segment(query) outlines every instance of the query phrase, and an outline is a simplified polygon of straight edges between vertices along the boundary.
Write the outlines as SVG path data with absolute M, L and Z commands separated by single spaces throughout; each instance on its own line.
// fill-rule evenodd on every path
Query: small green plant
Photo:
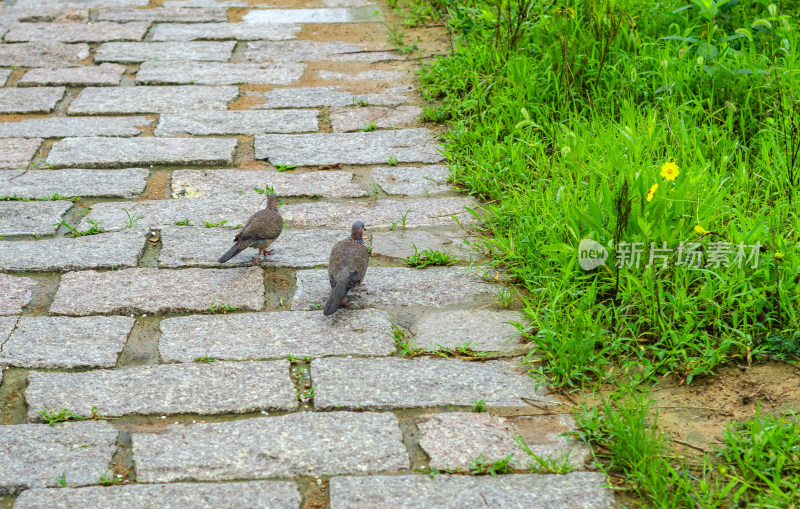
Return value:
M 185 218 L 184 220 L 174 222 L 175 225 L 180 226 L 191 226 L 189 218 Z
M 480 413 L 486 412 L 485 400 L 483 399 L 479 399 L 481 400 L 474 401 L 474 405 L 471 412 Z
M 105 232 L 105 230 L 102 226 L 102 223 L 91 221 L 89 221 L 90 227 L 88 230 L 80 231 L 70 225 L 63 220 L 59 220 L 58 222 L 53 224 L 55 227 L 62 226 L 68 229 L 67 236 L 78 237 L 97 234 Z
M 254 191 L 258 193 L 259 194 L 271 194 L 275 192 L 273 188 L 267 185 L 262 189 L 257 187 L 254 187 Z M 277 170 L 280 171 L 285 171 L 283 170 Z
M 504 474 L 513 473 L 513 468 L 509 466 L 511 460 L 514 455 L 513 453 L 504 458 L 492 462 L 488 461 L 481 453 L 477 457 L 471 458 L 469 472 L 472 475 L 490 475 L 495 478 L 497 474 Z
M 123 482 L 124 480 L 123 476 L 119 475 L 119 476 L 115 475 L 112 471 L 106 470 L 103 475 L 102 474 L 97 484 L 104 486 L 109 486 L 119 484 Z
M 202 221 L 202 222 L 206 228 L 222 227 L 223 226 L 229 221 L 225 220 L 222 220 L 224 221 L 216 222 Z
M 287 171 L 296 168 L 296 165 L 286 164 L 277 164 L 276 162 L 275 167 L 276 165 L 276 171 L 281 172 Z
M 80 196 L 67 196 L 55 193 L 50 196 L 42 197 L 38 198 L 24 197 L 20 197 L 15 194 L 8 196 L 0 196 L 0 201 L 52 201 L 65 200 L 72 201 L 80 199 Z
M 40 420 L 48 424 L 52 427 L 57 423 L 71 421 L 87 420 L 87 417 L 71 413 L 65 409 L 48 412 L 44 410 L 38 412 Z
M 394 339 L 395 344 L 403 357 L 407 357 L 412 358 L 422 354 L 425 352 L 424 348 L 418 347 L 409 340 L 405 339 L 402 329 L 394 323 L 390 321 L 391 329 L 390 337 Z
M 437 123 L 450 119 L 451 116 L 449 112 L 443 108 L 427 106 L 423 108 L 424 121 L 428 122 Z
M 514 296 L 513 295 L 512 287 L 507 285 L 500 285 L 497 289 L 498 299 L 501 304 L 504 308 L 508 308 L 513 301 Z
M 207 352 L 203 356 L 195 358 L 194 361 L 197 363 L 212 363 L 216 361 L 216 359 L 212 357 L 211 358 Z
M 371 185 L 371 195 L 373 200 L 375 200 L 378 198 L 379 190 L 378 185 L 374 183 L 372 184 Z
M 301 402 L 308 402 L 312 400 L 315 394 L 315 389 L 313 388 L 309 388 L 302 392 L 303 393 L 298 393 L 298 396 Z
M 424 268 L 428 266 L 446 266 L 453 265 L 456 259 L 452 254 L 433 249 L 426 249 L 420 253 L 414 243 L 412 245 L 414 249 L 414 254 L 403 260 L 406 265 L 410 267 L 420 268 Z M 405 221 L 403 220 L 403 224 L 405 225 Z
M 391 166 L 396 166 L 399 162 L 397 158 L 396 158 L 393 154 L 389 156 L 388 163 Z
M 144 219 L 144 215 L 140 215 L 135 212 L 132 213 L 129 209 L 122 208 L 126 215 L 126 222 L 121 229 L 130 229 L 134 227 L 136 223 Z
M 377 130 L 378 126 L 377 125 L 374 121 L 370 121 L 369 123 L 365 125 L 362 129 L 359 130 L 362 132 L 369 132 Z
M 295 363 L 298 361 L 297 357 L 296 357 L 291 354 L 287 354 L 286 356 L 287 360 L 291 363 Z
M 361 100 L 357 100 L 357 96 L 353 96 L 352 99 L 352 105 L 356 105 L 364 107 L 369 105 L 369 104 L 366 100 L 362 99 Z
M 569 452 L 558 458 L 550 456 L 546 457 L 542 457 L 534 453 L 521 435 L 516 435 L 514 438 L 518 445 L 533 461 L 529 463 L 529 468 L 532 473 L 548 473 L 563 474 L 568 473 L 573 470 L 569 462 Z
M 56 478 L 53 479 L 56 483 L 59 488 L 67 488 L 66 472 L 62 472 L 61 475 Z
M 213 314 L 218 314 L 216 313 L 225 314 L 229 312 L 233 312 L 237 311 L 237 308 L 230 306 L 226 304 L 216 304 L 212 301 L 209 308 L 209 312 Z
M 309 305 L 309 309 L 312 310 L 317 310 L 322 309 L 322 306 L 320 304 L 316 303 L 310 303 Z

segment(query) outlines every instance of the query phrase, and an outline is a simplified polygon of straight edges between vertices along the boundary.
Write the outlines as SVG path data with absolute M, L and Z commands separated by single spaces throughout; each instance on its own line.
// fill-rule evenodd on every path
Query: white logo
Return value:
M 579 257 L 579 264 L 581 268 L 587 271 L 590 271 L 602 265 L 608 257 L 608 253 L 605 247 L 593 240 L 589 239 L 584 239 L 580 242 L 578 251 Z

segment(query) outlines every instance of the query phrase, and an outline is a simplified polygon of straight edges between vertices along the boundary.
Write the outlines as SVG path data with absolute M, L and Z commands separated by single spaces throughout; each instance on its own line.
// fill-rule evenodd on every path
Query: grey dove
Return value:
M 348 292 L 362 282 L 367 270 L 370 255 L 363 243 L 364 223 L 357 220 L 352 226 L 350 237 L 335 244 L 330 255 L 328 269 L 331 291 L 323 310 L 324 315 L 331 315 L 341 306 L 347 306 L 345 299 Z
M 274 252 L 268 249 L 273 242 L 280 236 L 283 228 L 283 220 L 278 210 L 276 193 L 268 194 L 266 208 L 258 211 L 247 220 L 241 230 L 234 238 L 234 244 L 217 262 L 223 264 L 250 246 L 259 250 L 253 261 L 253 265 L 257 264 L 262 255 L 268 255 Z

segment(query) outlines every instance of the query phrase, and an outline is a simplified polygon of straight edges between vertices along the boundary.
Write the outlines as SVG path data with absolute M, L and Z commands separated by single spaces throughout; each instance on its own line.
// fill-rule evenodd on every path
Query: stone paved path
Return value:
M 385 42 L 392 19 L 387 5 L 363 0 L 7 0 L 0 4 L 0 313 L 0 508 L 84 507 L 457 508 L 607 508 L 615 504 L 605 479 L 586 462 L 591 452 L 561 435 L 575 425 L 568 414 L 546 410 L 560 401 L 522 372 L 518 361 L 526 348 L 513 324 L 522 314 L 499 303 L 497 285 L 479 276 L 480 257 L 463 243 L 475 218 L 466 210 L 477 203 L 450 185 L 437 140 L 439 126 L 423 123 L 416 59 L 393 52 Z M 365 221 L 373 254 L 364 286 L 352 292 L 352 308 L 324 318 L 320 309 L 328 288 L 325 266 L 330 248 L 356 219 Z M 215 261 L 229 246 L 237 227 L 260 208 L 270 187 L 279 195 L 286 227 L 269 258 L 252 268 L 250 249 L 221 267 Z M 429 247 L 453 253 L 457 266 L 419 270 L 405 267 L 401 259 Z M 558 475 L 529 473 L 531 458 L 517 446 L 521 437 L 537 455 L 568 463 L 575 471 Z M 476 464 L 509 458 L 515 473 L 496 477 L 466 475 Z M 417 29 L 422 57 L 446 50 L 443 31 Z M 48 426 L 40 412 L 109 417 Z M 403 357 L 397 335 L 428 352 L 414 358 Z M 68 234 L 100 227 L 106 232 L 77 237 Z M 471 412 L 481 399 L 488 412 Z

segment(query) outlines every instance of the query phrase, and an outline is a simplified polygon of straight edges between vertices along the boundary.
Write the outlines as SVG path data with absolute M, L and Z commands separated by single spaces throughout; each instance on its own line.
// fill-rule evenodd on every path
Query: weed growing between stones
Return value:
M 64 220 L 59 220 L 58 222 L 53 224 L 53 226 L 62 226 L 68 229 L 67 235 L 69 236 L 78 237 L 92 235 L 101 233 L 106 232 L 102 225 L 102 222 L 89 221 L 87 222 L 91 225 L 89 229 L 81 231 L 74 227 L 70 225 Z
M 233 312 L 237 311 L 237 308 L 226 304 L 216 304 L 212 302 L 209 307 L 209 313 L 214 314 L 226 314 L 229 312 Z
M 420 253 L 414 243 L 412 245 L 414 249 L 414 254 L 408 257 L 403 259 L 404 263 L 408 266 L 418 268 L 424 268 L 428 266 L 447 266 L 455 264 L 455 256 L 449 253 L 434 249 L 426 249 Z
M 544 473 L 565 474 L 571 472 L 573 469 L 569 461 L 569 451 L 565 454 L 555 458 L 551 456 L 543 457 L 534 453 L 525 441 L 520 435 L 516 435 L 514 438 L 519 448 L 523 450 L 532 460 L 529 464 L 530 473 Z
M 485 402 L 483 399 L 481 399 L 474 402 L 474 405 L 471 411 L 474 412 L 478 413 L 482 413 L 486 411 Z

